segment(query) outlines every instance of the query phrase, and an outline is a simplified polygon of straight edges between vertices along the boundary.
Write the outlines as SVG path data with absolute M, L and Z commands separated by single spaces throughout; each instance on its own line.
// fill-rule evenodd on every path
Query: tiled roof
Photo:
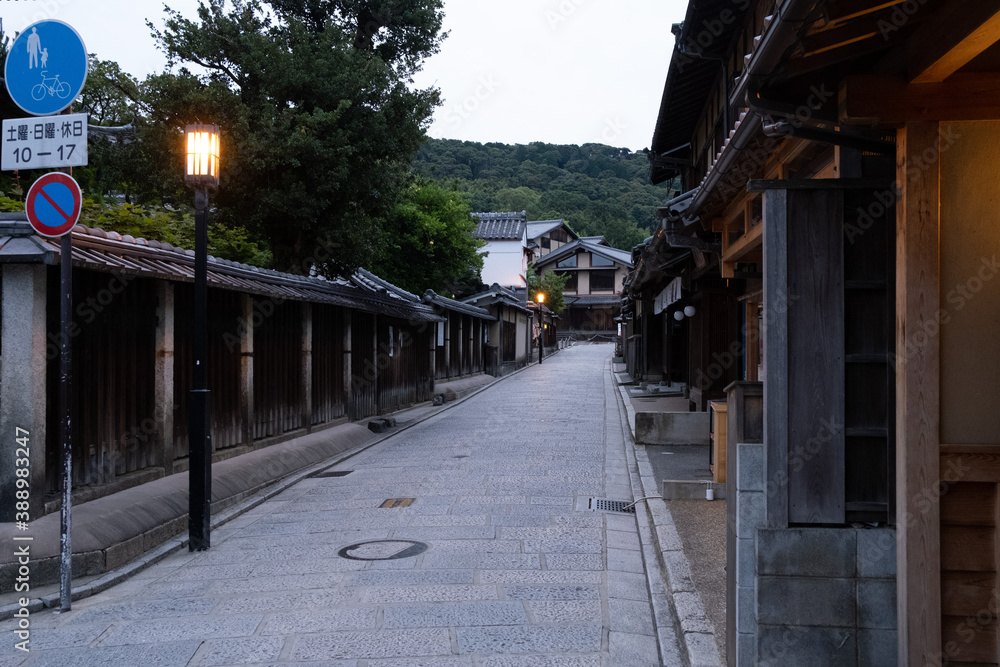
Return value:
M 488 240 L 522 240 L 527 224 L 527 214 L 525 210 L 521 212 L 475 213 L 471 214 L 480 221 L 473 235 L 477 238 Z
M 564 220 L 560 219 L 559 220 L 537 221 L 527 223 L 527 235 L 529 240 L 536 239 L 549 232 L 565 225 Z
M 433 309 L 411 294 L 362 269 L 349 279 L 298 275 L 269 270 L 209 256 L 207 280 L 210 287 L 270 297 L 336 305 L 409 320 L 440 321 Z M 102 271 L 181 282 L 194 282 L 194 251 L 100 229 L 77 225 L 72 232 L 74 268 Z M 60 259 L 60 241 L 35 235 L 25 219 L 9 215 L 0 216 L 0 263 L 35 263 L 58 264 Z
M 422 298 L 422 302 L 432 305 L 439 314 L 443 314 L 442 311 L 452 311 L 470 315 L 482 319 L 493 320 L 494 318 L 489 311 L 483 308 L 444 297 L 437 294 L 432 290 L 428 289 L 424 294 Z
M 609 305 L 619 305 L 621 302 L 621 295 L 617 294 L 609 294 L 605 295 L 585 295 L 576 297 L 570 296 L 565 296 L 565 302 L 567 306 Z
M 579 239 L 563 246 L 538 260 L 537 265 L 544 266 L 560 260 L 581 250 L 602 256 L 610 260 L 624 265 L 628 268 L 633 268 L 631 252 L 621 250 L 582 239 Z
M 494 282 L 487 291 L 461 299 L 463 303 L 479 306 L 499 304 L 505 305 L 516 308 L 523 311 L 527 311 L 524 301 L 517 296 L 514 292 L 501 286 Z

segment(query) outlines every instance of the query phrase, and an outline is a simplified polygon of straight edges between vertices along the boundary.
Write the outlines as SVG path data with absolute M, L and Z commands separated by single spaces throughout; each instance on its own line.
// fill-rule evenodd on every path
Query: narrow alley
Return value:
M 622 415 L 611 372 L 611 345 L 585 345 L 573 347 L 505 379 L 374 446 L 316 473 L 214 531 L 209 552 L 178 552 L 119 586 L 78 602 L 66 615 L 48 611 L 32 614 L 32 651 L 22 659 L 12 651 L 0 658 L 1 665 L 204 665 L 311 664 L 366 667 L 485 667 L 549 665 L 561 667 L 681 665 L 667 602 L 656 599 L 658 569 L 648 578 L 635 514 L 589 509 L 589 499 L 633 500 Z

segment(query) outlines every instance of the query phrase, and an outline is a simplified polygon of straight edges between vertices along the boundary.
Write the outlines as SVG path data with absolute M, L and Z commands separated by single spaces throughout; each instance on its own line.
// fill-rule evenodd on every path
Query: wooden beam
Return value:
M 940 350 L 938 338 L 926 335 L 928 325 L 935 324 L 940 302 L 940 264 L 939 231 L 940 171 L 939 160 L 927 165 L 922 155 L 940 139 L 938 123 L 910 123 L 898 132 L 897 175 L 903 190 L 896 207 L 897 247 L 896 346 L 898 353 L 896 376 L 896 420 L 897 575 L 898 664 L 921 665 L 941 654 L 942 633 L 940 567 L 940 501 L 935 491 L 940 478 Z
M 1000 76 L 990 73 L 978 74 L 957 74 L 944 83 L 907 83 L 900 78 L 871 75 L 849 76 L 842 82 L 839 93 L 839 119 L 842 124 L 871 126 L 881 124 L 896 125 L 908 122 L 943 121 L 983 121 L 1000 119 Z
M 910 81 L 914 83 L 941 83 L 1000 40 L 1000 0 L 978 0 L 971 3 L 950 2 L 929 24 L 926 29 L 916 32 L 911 42 L 908 70 Z
M 749 251 L 760 247 L 762 243 L 763 224 L 758 224 L 747 233 L 742 236 L 733 243 L 728 245 L 723 252 L 723 261 L 728 262 L 734 262 L 742 257 Z
M 855 18 L 868 15 L 905 2 L 907 0 L 884 0 L 880 2 L 872 2 L 872 0 L 843 0 L 836 4 L 829 19 L 829 24 L 840 24 Z

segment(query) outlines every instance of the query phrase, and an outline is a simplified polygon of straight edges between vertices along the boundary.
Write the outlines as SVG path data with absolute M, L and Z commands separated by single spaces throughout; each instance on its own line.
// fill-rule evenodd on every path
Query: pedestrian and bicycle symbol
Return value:
M 50 115 L 62 112 L 80 93 L 87 78 L 87 52 L 80 35 L 68 24 L 54 20 L 44 20 L 31 25 L 23 31 L 11 45 L 4 70 L 7 89 L 14 102 L 22 109 L 32 115 Z
M 25 202 L 25 208 L 29 222 L 34 230 L 40 235 L 52 238 L 63 236 L 71 231 L 78 221 L 81 209 L 82 195 L 78 184 L 71 176 L 58 172 L 53 172 L 41 176 L 29 189 Z

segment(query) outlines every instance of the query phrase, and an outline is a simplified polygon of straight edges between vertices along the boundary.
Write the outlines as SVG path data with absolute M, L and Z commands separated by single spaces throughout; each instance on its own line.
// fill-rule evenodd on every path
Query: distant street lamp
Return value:
M 189 396 L 189 551 L 203 551 L 210 547 L 211 489 L 210 392 L 207 387 L 207 229 L 208 192 L 219 186 L 219 156 L 220 152 L 219 129 L 217 125 L 194 124 L 186 126 L 185 184 L 195 190 L 195 222 L 196 226 L 195 253 L 194 308 L 192 331 L 192 343 L 194 363 L 192 389 Z
M 545 298 L 545 294 L 540 292 L 537 295 L 539 323 L 539 364 L 541 364 L 543 359 L 543 344 L 544 336 L 543 309 Z

